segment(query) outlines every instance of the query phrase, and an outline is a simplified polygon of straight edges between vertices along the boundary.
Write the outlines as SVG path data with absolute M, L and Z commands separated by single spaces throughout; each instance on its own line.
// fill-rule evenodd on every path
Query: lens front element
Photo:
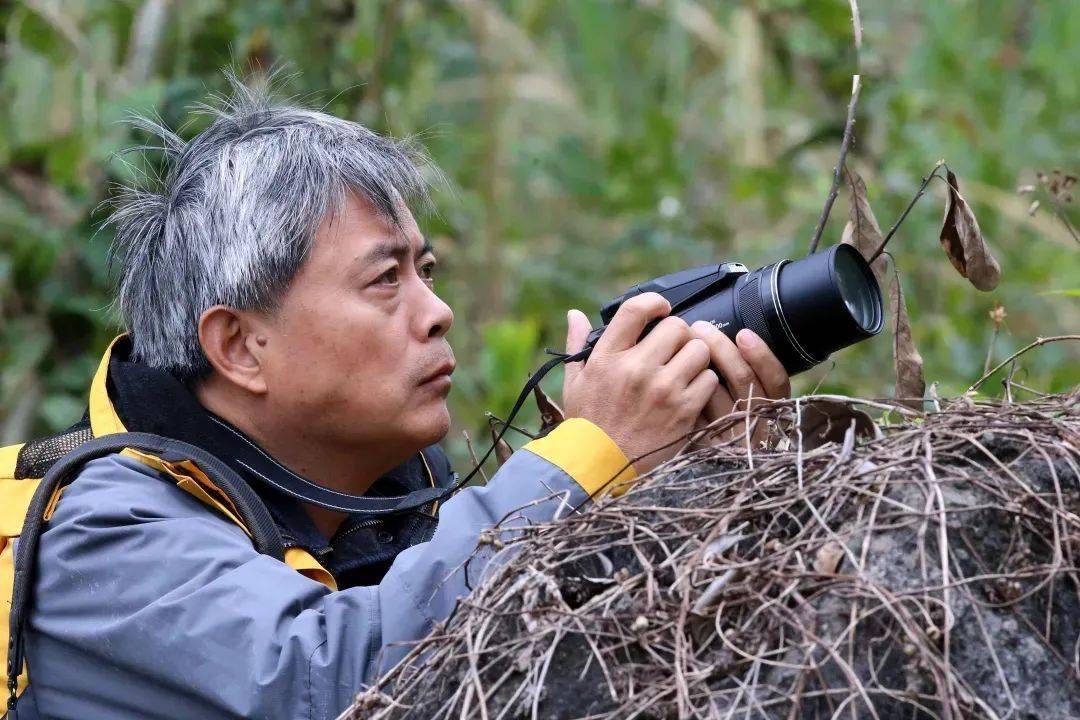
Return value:
M 852 254 L 841 252 L 835 256 L 835 268 L 837 284 L 844 303 L 852 318 L 864 332 L 874 333 L 880 321 L 880 304 L 872 286 L 868 285 L 865 270 L 856 261 Z

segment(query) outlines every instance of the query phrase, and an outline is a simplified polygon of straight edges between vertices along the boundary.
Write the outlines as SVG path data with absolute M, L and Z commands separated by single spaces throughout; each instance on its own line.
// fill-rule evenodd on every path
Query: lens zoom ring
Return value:
M 755 276 L 741 287 L 738 297 L 738 309 L 745 326 L 753 331 L 763 339 L 770 347 L 774 347 L 761 302 L 759 288 L 759 276 Z

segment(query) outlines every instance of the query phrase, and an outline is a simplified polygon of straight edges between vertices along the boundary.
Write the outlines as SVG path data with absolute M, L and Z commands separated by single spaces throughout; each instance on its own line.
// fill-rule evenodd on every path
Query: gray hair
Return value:
M 188 381 L 203 375 L 211 369 L 198 339 L 198 322 L 203 311 L 219 303 L 239 309 L 273 310 L 307 257 L 319 224 L 342 207 L 349 192 L 361 194 L 395 225 L 399 220 L 396 200 L 428 202 L 425 169 L 436 172 L 422 152 L 410 142 L 383 137 L 354 122 L 309 109 L 274 103 L 269 86 L 252 90 L 231 77 L 232 97 L 199 109 L 213 113 L 211 125 L 187 142 L 160 122 L 137 116 L 132 124 L 159 137 L 161 146 L 132 148 L 162 151 L 167 166 L 151 187 L 125 187 L 111 203 L 115 209 L 107 224 L 116 228 L 111 257 L 122 259 L 116 300 L 126 329 L 132 334 L 134 358 Z

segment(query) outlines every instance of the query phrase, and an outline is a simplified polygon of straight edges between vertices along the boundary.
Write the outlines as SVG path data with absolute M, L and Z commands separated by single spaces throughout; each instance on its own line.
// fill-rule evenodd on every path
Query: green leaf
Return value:
M 83 139 L 79 133 L 72 133 L 64 137 L 51 142 L 46 153 L 45 166 L 50 180 L 57 185 L 74 189 L 81 185 L 81 174 L 85 152 Z
M 534 319 L 522 320 L 508 320 L 493 323 L 486 328 L 484 334 L 484 348 L 482 352 L 480 365 L 487 384 L 486 401 L 491 411 L 497 414 L 509 410 L 533 368 L 536 347 L 539 341 L 539 325 Z

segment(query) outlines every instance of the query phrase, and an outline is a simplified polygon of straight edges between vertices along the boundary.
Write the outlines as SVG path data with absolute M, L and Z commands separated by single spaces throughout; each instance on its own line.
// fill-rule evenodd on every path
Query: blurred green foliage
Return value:
M 141 139 L 121 122 L 129 112 L 153 112 L 191 136 L 207 122 L 187 109 L 225 86 L 222 67 L 265 68 L 281 63 L 294 72 L 286 92 L 386 133 L 418 136 L 448 177 L 435 214 L 421 220 L 443 263 L 438 288 L 458 313 L 451 338 L 460 362 L 452 402 L 457 425 L 448 440 L 460 462 L 464 428 L 487 447 L 485 409 L 503 417 L 545 345 L 562 349 L 566 308 L 581 307 L 595 319 L 599 305 L 635 282 L 695 264 L 735 259 L 752 266 L 804 254 L 829 186 L 856 61 L 846 0 L 573 0 L 339 1 L 325 0 L 55 0 L 0 4 L 3 67 L 0 71 L 0 416 L 4 443 L 76 421 L 97 357 L 114 332 L 101 201 L 136 175 L 140 160 L 114 154 Z M 994 352 L 999 360 L 1034 338 L 1078 330 L 1079 248 L 1045 199 L 1033 217 L 1016 187 L 1053 168 L 1080 169 L 1080 4 L 1072 0 L 927 0 L 920 2 L 863 1 L 863 92 L 850 162 L 866 180 L 880 223 L 891 225 L 937 159 L 948 159 L 1003 266 L 1004 283 L 991 294 L 978 293 L 954 273 L 936 242 L 945 201 L 938 185 L 919 203 L 891 246 L 905 285 L 917 343 L 942 396 L 961 392 L 982 373 L 993 328 L 987 312 L 999 301 L 1009 314 Z M 885 334 L 796 379 L 795 392 L 823 389 L 879 397 L 892 391 L 891 347 Z M 1040 390 L 1063 391 L 1080 382 L 1077 346 L 1060 342 L 1024 356 L 1017 379 Z M 838 241 L 848 212 L 843 193 L 826 231 L 824 245 Z M 533 409 L 519 424 L 536 427 Z M 558 373 L 546 385 L 558 395 Z M 1080 221 L 1075 202 L 1064 209 Z

